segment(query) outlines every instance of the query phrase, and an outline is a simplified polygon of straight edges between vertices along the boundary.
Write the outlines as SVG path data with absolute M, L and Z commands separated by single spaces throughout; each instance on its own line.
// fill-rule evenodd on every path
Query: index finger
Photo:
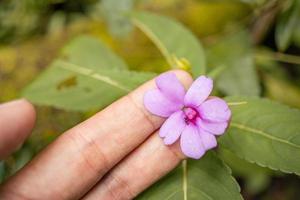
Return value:
M 44 199 L 75 199 L 82 196 L 100 180 L 103 175 L 124 157 L 138 146 L 163 123 L 164 119 L 150 114 L 143 106 L 143 99 L 144 93 L 150 89 L 156 87 L 152 79 L 128 95 L 122 98 L 94 116 L 66 132 L 48 147 L 22 170 L 5 184 L 2 188 L 2 195 L 10 199 L 15 196 L 24 197 L 24 199 L 39 199 L 41 196 Z M 189 74 L 183 71 L 174 71 L 180 81 L 187 86 L 193 81 Z

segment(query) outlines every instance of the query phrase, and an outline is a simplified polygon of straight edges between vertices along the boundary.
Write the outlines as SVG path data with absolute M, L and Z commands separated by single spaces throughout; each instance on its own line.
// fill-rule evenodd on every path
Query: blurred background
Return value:
M 205 49 L 209 66 L 230 65 L 234 66 L 231 73 L 247 82 L 245 88 L 235 88 L 235 83 L 231 76 L 222 76 L 218 82 L 218 86 L 221 95 L 232 95 L 240 93 L 251 95 L 258 95 L 270 98 L 296 108 L 300 108 L 300 0 L 167 0 L 161 1 L 155 0 L 7 0 L 0 0 L 0 102 L 8 101 L 19 97 L 23 88 L 32 81 L 42 70 L 46 68 L 60 52 L 61 48 L 76 36 L 84 34 L 91 35 L 102 40 L 127 62 L 131 69 L 148 71 L 161 72 L 168 69 L 166 62 L 151 41 L 138 30 L 132 26 L 124 14 L 134 10 L 146 10 L 171 17 L 181 22 L 199 38 Z M 279 200 L 300 198 L 300 179 L 295 175 L 288 175 L 247 163 L 229 152 L 220 152 L 223 158 L 232 169 L 235 176 L 241 185 L 242 193 L 245 199 L 266 199 Z M 93 111 L 87 113 L 69 112 L 63 110 L 46 107 L 38 107 L 38 120 L 33 134 L 26 142 L 24 146 L 13 155 L 0 163 L 0 180 L 4 180 L 23 166 L 38 152 L 65 130 L 93 114 Z M 247 83 L 248 70 L 240 66 L 254 66 L 256 83 Z

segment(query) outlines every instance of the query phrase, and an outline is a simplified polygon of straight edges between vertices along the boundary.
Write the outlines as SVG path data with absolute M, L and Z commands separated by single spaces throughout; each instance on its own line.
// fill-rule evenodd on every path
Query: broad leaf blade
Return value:
M 4 161 L 0 161 L 0 185 L 3 181 L 5 176 L 5 168 Z
M 294 0 L 287 3 L 291 3 L 290 4 L 288 9 L 282 12 L 276 25 L 275 34 L 275 38 L 276 44 L 279 50 L 281 51 L 285 51 L 291 43 L 293 34 L 295 29 L 296 29 L 298 24 L 298 20 L 300 16 L 300 0 Z
M 79 36 L 66 45 L 63 49 L 61 55 L 62 59 L 68 62 L 81 66 L 91 69 L 104 69 L 102 68 L 111 69 L 127 69 L 126 63 L 107 47 L 98 39 L 94 37 L 88 36 Z
M 104 18 L 108 24 L 109 30 L 111 34 L 117 37 L 123 37 L 127 35 L 131 30 L 132 32 L 132 24 L 126 15 L 127 13 L 131 11 L 134 5 L 134 4 L 133 0 L 121 0 L 123 1 L 117 0 L 102 0 L 100 4 L 100 8 L 101 14 Z
M 48 105 L 69 110 L 74 110 L 83 111 L 102 108 L 111 103 L 111 102 L 124 95 L 153 76 L 153 73 L 134 72 L 126 70 L 110 69 L 103 69 L 99 68 L 94 70 L 58 60 L 51 65 L 47 70 L 40 75 L 36 81 L 35 81 L 24 90 L 23 95 L 34 103 L 42 105 Z
M 214 67 L 222 67 L 223 69 L 219 74 L 216 80 L 216 85 L 221 91 L 227 95 L 237 95 L 258 96 L 260 93 L 260 88 L 257 75 L 255 70 L 254 59 L 251 51 L 250 36 L 245 32 L 240 32 L 240 33 L 226 37 L 214 45 L 210 47 L 208 51 L 207 50 L 208 65 Z
M 159 49 L 166 59 L 172 68 L 178 68 L 178 61 L 183 60 L 187 60 L 191 68 L 193 75 L 197 76 L 201 74 L 205 74 L 205 59 L 204 52 L 201 45 L 195 36 L 187 29 L 179 23 L 169 18 L 162 16 L 145 12 L 137 12 L 132 15 L 133 19 L 133 23 L 151 39 Z M 183 62 L 183 66 L 188 63 Z
M 248 162 L 245 160 L 240 158 L 231 152 L 224 148 L 219 148 L 218 151 L 218 155 L 232 170 L 234 177 L 241 177 L 243 180 L 245 189 L 253 194 L 257 194 L 262 191 L 266 189 L 271 181 L 272 175 L 273 177 L 276 173 L 268 168 L 259 166 L 253 163 Z
M 231 175 L 230 169 L 220 160 L 216 156 L 213 152 L 208 152 L 204 157 L 199 160 L 188 160 L 186 164 L 186 168 L 182 165 L 178 167 L 169 174 L 146 191 L 140 195 L 137 199 L 144 200 L 144 199 L 151 200 L 166 199 L 175 200 L 184 199 L 184 194 L 186 191 L 187 199 L 192 200 L 229 200 L 242 199 L 239 192 L 239 188 L 237 184 Z
M 262 99 L 254 97 L 228 97 L 226 100 L 230 102 L 246 101 L 247 103 L 232 107 L 232 118 L 230 126 L 226 134 L 220 138 L 219 143 L 240 157 L 246 159 L 247 161 L 254 162 L 262 166 L 266 166 L 272 169 L 276 169 L 285 172 L 300 174 L 300 111 L 266 99 Z

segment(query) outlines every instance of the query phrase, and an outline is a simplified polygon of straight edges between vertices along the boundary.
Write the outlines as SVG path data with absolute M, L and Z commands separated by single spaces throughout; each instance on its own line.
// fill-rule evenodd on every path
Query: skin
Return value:
M 143 96 L 146 91 L 155 87 L 155 81 L 151 80 L 109 106 L 97 114 L 67 131 L 60 136 L 22 169 L 0 186 L 0 199 L 18 200 L 23 199 L 82 199 L 91 200 L 95 199 L 120 200 L 132 199 L 152 184 L 177 166 L 184 157 L 177 143 L 170 146 L 165 146 L 157 131 L 165 119 L 150 114 L 143 106 Z M 0 105 L 0 158 L 4 158 L 22 144 L 33 128 L 35 120 L 35 109 L 26 99 Z M 173 71 L 187 89 L 192 82 L 192 77 L 184 71 Z

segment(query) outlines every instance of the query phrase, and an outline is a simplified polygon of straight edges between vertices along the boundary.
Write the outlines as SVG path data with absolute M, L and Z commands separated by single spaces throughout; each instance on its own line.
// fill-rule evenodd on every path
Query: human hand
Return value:
M 143 106 L 143 99 L 144 93 L 155 86 L 154 80 L 151 80 L 126 96 L 115 102 L 89 119 L 67 131 L 59 137 L 15 175 L 7 180 L 0 188 L 0 199 L 52 199 L 132 199 L 175 167 L 184 157 L 177 143 L 170 146 L 166 146 L 156 132 L 165 119 L 150 114 Z M 34 126 L 35 112 L 31 104 L 24 100 L 21 100 L 1 105 L 0 106 L 0 158 L 6 157 L 24 141 Z M 181 71 L 174 72 L 187 89 L 193 80 L 188 73 Z

